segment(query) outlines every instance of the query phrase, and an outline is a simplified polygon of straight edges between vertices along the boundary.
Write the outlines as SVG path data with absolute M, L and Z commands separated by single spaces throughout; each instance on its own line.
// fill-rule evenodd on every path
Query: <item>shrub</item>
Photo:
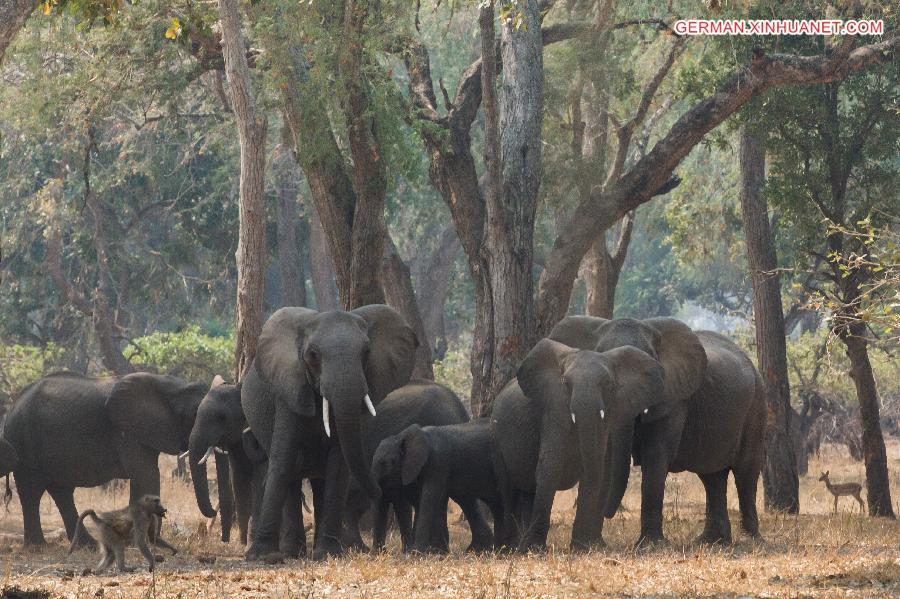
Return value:
M 194 381 L 210 381 L 217 373 L 230 380 L 233 367 L 234 353 L 234 344 L 233 333 L 226 336 L 216 336 L 207 334 L 194 324 L 178 332 L 155 332 L 146 336 L 134 339 L 123 354 L 131 363 L 148 367 L 152 370 Z

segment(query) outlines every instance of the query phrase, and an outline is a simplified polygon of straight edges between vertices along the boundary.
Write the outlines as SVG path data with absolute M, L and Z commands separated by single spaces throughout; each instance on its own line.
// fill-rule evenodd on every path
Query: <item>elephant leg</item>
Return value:
M 342 533 L 342 544 L 347 548 L 361 552 L 368 552 L 369 550 L 362 538 L 359 523 L 362 517 L 370 510 L 372 503 L 365 492 L 356 485 L 352 485 L 352 488 L 349 493 L 344 515 L 344 521 Z
M 650 433 L 645 436 L 650 439 L 648 443 L 644 443 L 641 448 L 642 457 L 641 462 L 642 477 L 641 486 L 641 528 L 637 546 L 645 544 L 665 541 L 662 528 L 663 518 L 663 508 L 665 485 L 669 463 L 669 451 L 656 434 Z
M 218 487 L 219 513 L 219 517 L 221 528 L 221 539 L 224 544 L 230 542 L 231 530 L 233 526 L 235 513 L 234 502 L 234 494 L 231 477 L 231 470 L 229 457 L 220 453 L 215 453 L 216 474 Z
M 239 530 L 241 544 L 246 545 L 248 538 L 249 525 L 252 509 L 252 466 L 249 460 L 237 446 L 229 449 L 229 466 L 232 472 L 232 484 L 234 492 L 234 502 Z
M 491 510 L 494 523 L 494 549 L 498 551 L 501 547 L 501 537 L 503 525 L 505 520 L 504 505 L 502 501 L 498 500 L 495 500 L 488 503 Z
M 289 489 L 290 480 L 295 474 L 295 468 L 299 447 L 297 436 L 298 419 L 290 410 L 276 408 L 273 430 L 259 522 L 250 548 L 245 557 L 249 560 L 259 559 L 268 554 L 278 552 L 278 537 L 283 505 Z
M 414 534 L 412 524 L 412 506 L 408 500 L 400 499 L 393 504 L 395 517 L 401 535 L 402 551 L 405 553 L 410 551 L 413 545 L 414 539 Z
M 16 487 L 23 513 L 24 533 L 24 543 L 26 547 L 47 545 L 42 530 L 40 518 L 40 502 L 44 492 L 44 488 L 29 481 L 20 475 L 14 475 L 16 482 Z
M 302 487 L 302 479 L 298 476 L 288 482 L 288 488 L 282 508 L 281 524 L 279 534 L 279 551 L 284 555 L 290 557 L 306 556 L 306 541 L 301 503 Z
M 729 470 L 724 470 L 716 473 L 699 475 L 706 492 L 706 520 L 703 532 L 698 540 L 708 543 L 731 543 L 731 529 L 727 509 L 727 486 Z
M 466 551 L 472 551 L 476 552 L 489 551 L 493 548 L 493 535 L 485 519 L 482 511 L 476 499 L 469 497 L 452 498 L 459 505 L 464 513 L 472 534 L 472 540 Z
M 317 530 L 315 547 L 313 554 L 314 559 L 321 560 L 329 556 L 337 556 L 342 554 L 344 549 L 341 543 L 341 531 L 343 507 L 345 506 L 349 489 L 349 471 L 338 441 L 333 440 L 327 459 L 326 476 L 324 487 L 324 512 L 321 516 L 321 530 Z
M 160 476 L 158 464 L 159 458 L 159 452 L 151 448 L 131 442 L 121 442 L 118 447 L 120 460 L 130 479 L 130 502 L 134 503 L 144 495 L 160 495 Z
M 321 517 L 325 510 L 324 505 L 324 479 L 318 478 L 314 479 L 310 479 L 310 486 L 312 490 L 313 500 L 314 532 L 314 544 L 321 529 Z
M 70 541 L 73 540 L 78 519 L 78 513 L 74 501 L 74 488 L 53 487 L 49 487 L 48 492 L 53 499 L 60 513 L 63 520 L 67 535 Z M 95 539 L 89 534 L 87 530 L 82 530 L 76 542 L 77 547 L 89 549 L 93 551 L 97 550 L 98 545 Z
M 527 526 L 519 546 L 519 552 L 542 551 L 546 548 L 546 541 L 550 526 L 552 505 L 558 485 L 555 465 L 543 457 L 539 460 L 536 472 L 536 488 L 530 508 L 530 517 L 526 520 Z
M 431 476 L 422 481 L 422 486 L 418 509 L 416 515 L 414 542 L 414 550 L 419 552 L 428 553 L 439 552 L 443 550 L 442 526 L 440 520 L 442 518 L 445 530 L 447 517 L 446 516 L 448 496 L 446 490 L 446 481 L 440 476 Z
M 384 550 L 387 530 L 387 525 L 391 503 L 382 496 L 376 501 L 373 522 L 373 536 L 372 551 L 377 553 Z M 404 541 L 404 552 L 406 549 Z
M 741 515 L 741 526 L 745 533 L 754 538 L 760 538 L 759 521 L 757 512 L 756 499 L 760 468 L 740 468 L 733 471 L 737 490 Z

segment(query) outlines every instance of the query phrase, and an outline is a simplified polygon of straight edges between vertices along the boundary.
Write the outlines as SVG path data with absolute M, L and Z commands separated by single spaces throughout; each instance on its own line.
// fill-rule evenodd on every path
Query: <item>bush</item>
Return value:
M 133 364 L 148 367 L 152 370 L 180 377 L 187 380 L 209 382 L 217 373 L 227 379 L 231 379 L 234 356 L 234 342 L 233 333 L 226 336 L 214 336 L 205 333 L 195 324 L 179 332 L 156 332 L 146 336 L 134 339 L 124 352 L 125 357 Z
M 25 386 L 51 371 L 63 369 L 65 352 L 63 348 L 51 342 L 44 346 L 18 345 L 0 345 L 0 394 L 11 397 Z
M 468 408 L 470 404 L 471 378 L 469 354 L 471 345 L 471 337 L 467 335 L 461 335 L 451 342 L 443 359 L 439 361 L 435 361 L 433 367 L 436 382 L 443 384 L 454 391 Z

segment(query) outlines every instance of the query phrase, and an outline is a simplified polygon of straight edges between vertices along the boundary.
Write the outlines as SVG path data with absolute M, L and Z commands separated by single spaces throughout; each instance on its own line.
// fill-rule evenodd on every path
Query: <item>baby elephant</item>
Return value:
M 417 425 L 411 425 L 398 434 L 383 440 L 374 453 L 372 472 L 376 481 L 383 485 L 395 484 L 398 477 L 404 486 L 413 485 L 418 491 L 418 504 L 416 512 L 413 549 L 422 552 L 447 552 L 446 514 L 448 498 L 452 498 L 463 510 L 472 532 L 472 542 L 468 550 L 487 550 L 495 546 L 495 537 L 491 532 L 477 504 L 479 499 L 485 502 L 491 509 L 496 527 L 503 522 L 502 506 L 491 457 L 491 432 L 489 420 L 485 418 L 454 425 L 421 427 Z

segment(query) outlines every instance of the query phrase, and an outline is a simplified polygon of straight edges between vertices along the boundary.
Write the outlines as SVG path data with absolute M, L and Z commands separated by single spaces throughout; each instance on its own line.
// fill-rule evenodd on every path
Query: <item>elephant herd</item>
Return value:
M 373 550 L 383 549 L 391 509 L 399 529 L 404 551 L 448 551 L 447 499 L 461 506 L 472 534 L 470 550 L 542 550 L 546 545 L 554 492 L 579 485 L 570 547 L 575 551 L 601 546 L 604 519 L 614 516 L 625 493 L 632 462 L 641 469 L 640 543 L 663 541 L 662 508 L 667 472 L 696 472 L 705 486 L 707 506 L 703 542 L 731 542 L 726 500 L 728 474 L 734 473 L 744 532 L 757 537 L 756 488 L 762 465 L 766 412 L 761 378 L 746 355 L 725 337 L 668 318 L 608 320 L 581 316 L 566 317 L 522 359 L 515 378 L 496 396 L 490 416 L 472 420 L 454 392 L 431 381 L 410 380 L 417 340 L 409 324 L 391 307 L 373 304 L 350 311 L 317 312 L 306 308 L 282 308 L 271 316 L 262 329 L 254 361 L 241 383 L 188 383 L 174 377 L 144 373 L 100 380 L 66 372 L 48 375 L 20 391 L 6 419 L 0 441 L 0 475 L 12 471 L 23 512 L 25 544 L 43 544 L 39 505 L 45 491 L 55 500 L 71 539 L 77 520 L 73 489 L 98 485 L 115 478 L 129 478 L 131 501 L 145 494 L 160 494 L 158 455 L 187 453 L 198 507 L 205 517 L 215 516 L 206 473 L 206 462 L 214 456 L 224 541 L 236 518 L 248 560 L 276 553 L 294 557 L 307 554 L 301 482 L 309 480 L 315 524 L 312 557 L 321 558 L 365 547 L 358 522 L 369 509 L 373 516 Z

